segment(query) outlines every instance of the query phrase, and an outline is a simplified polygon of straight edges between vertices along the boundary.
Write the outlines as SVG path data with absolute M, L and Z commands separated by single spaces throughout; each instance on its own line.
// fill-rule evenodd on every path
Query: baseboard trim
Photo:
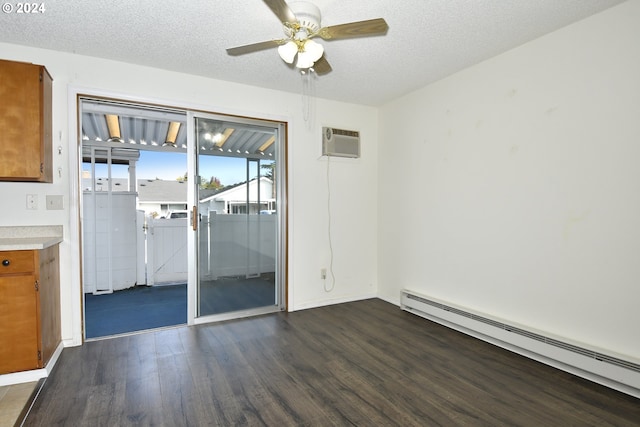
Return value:
M 47 364 L 44 368 L 26 371 L 12 373 L 0 375 L 0 386 L 4 386 L 38 381 L 43 378 L 45 378 L 50 374 L 64 347 L 61 341 Z
M 330 299 L 326 299 L 319 301 L 312 301 L 295 304 L 295 306 L 288 311 L 296 311 L 315 308 L 337 304 L 359 301 L 368 299 L 377 298 L 376 292 L 375 293 L 360 295 L 349 296 L 345 296 L 337 298 Z

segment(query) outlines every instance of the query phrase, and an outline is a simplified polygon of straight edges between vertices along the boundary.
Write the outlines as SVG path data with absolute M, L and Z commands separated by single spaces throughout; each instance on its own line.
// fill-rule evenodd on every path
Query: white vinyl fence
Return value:
M 136 194 L 129 192 L 115 192 L 110 195 L 106 192 L 85 192 L 83 204 L 83 281 L 84 291 L 90 293 L 107 293 L 135 286 L 139 281 L 140 276 L 138 271 L 137 258 L 140 254 L 136 248 L 138 240 L 144 241 L 144 231 L 141 223 L 137 223 L 136 200 Z
M 168 219 L 159 219 L 147 218 L 147 236 L 146 240 L 147 254 L 147 285 L 151 286 L 157 284 L 187 281 L 187 235 L 188 219 L 184 218 Z
M 200 224 L 199 233 L 200 241 L 200 261 L 199 268 L 201 280 L 213 280 L 222 276 L 257 276 L 262 273 L 275 272 L 276 230 L 276 215 L 218 215 L 210 212 L 210 216 L 202 216 Z
M 257 276 L 262 273 L 275 272 L 276 230 L 276 215 L 220 215 L 201 216 L 199 227 L 199 249 L 200 253 L 199 270 L 201 280 L 213 280 L 222 276 Z M 187 229 L 190 225 L 188 219 L 148 219 L 147 240 L 147 285 L 153 285 L 176 282 L 187 282 Z
M 94 199 L 85 194 L 86 221 L 83 228 L 84 243 L 84 291 L 90 293 L 110 292 L 138 285 L 154 285 L 186 282 L 188 266 L 187 239 L 187 228 L 190 224 L 188 219 L 155 219 L 147 217 L 145 237 L 142 214 L 136 218 L 135 199 L 114 193 L 112 215 L 109 219 L 105 205 L 106 198 L 99 194 L 94 207 Z M 240 215 L 211 213 L 201 217 L 199 227 L 199 243 L 200 259 L 198 264 L 201 280 L 213 280 L 225 276 L 239 276 L 250 277 L 275 271 L 276 233 L 276 215 Z M 123 216 L 123 212 L 133 213 Z

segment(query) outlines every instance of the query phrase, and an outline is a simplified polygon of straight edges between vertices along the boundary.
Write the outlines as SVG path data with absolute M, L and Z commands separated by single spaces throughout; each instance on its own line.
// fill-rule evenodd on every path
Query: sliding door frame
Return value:
M 82 268 L 82 257 L 81 215 L 82 203 L 81 196 L 82 158 L 81 99 L 99 99 L 145 106 L 160 107 L 185 111 L 188 115 L 194 112 L 207 112 L 212 111 L 212 106 L 183 101 L 179 102 L 150 96 L 127 94 L 110 90 L 73 85 L 69 85 L 67 92 L 68 137 L 66 143 L 60 130 L 58 152 L 68 148 L 69 172 L 69 213 L 68 250 L 71 255 L 69 282 L 71 295 L 77 295 L 70 300 L 69 314 L 70 329 L 64 332 L 69 337 L 64 340 L 64 346 L 78 346 L 84 344 L 84 316 Z M 288 164 L 287 147 L 288 124 L 290 118 L 283 116 L 267 114 L 258 119 L 278 126 L 279 140 L 281 144 L 277 160 L 280 165 L 277 185 L 279 209 L 278 223 L 280 228 L 277 239 L 280 259 L 281 306 L 283 310 L 287 310 L 288 300 L 288 241 L 287 168 Z M 213 321 L 207 318 L 195 318 L 195 295 L 190 295 L 196 290 L 189 290 L 187 319 L 189 325 L 205 323 Z M 248 117 L 245 112 L 236 110 L 212 112 L 226 118 L 233 117 Z M 68 321 L 63 320 L 63 325 Z
M 287 127 L 285 122 L 201 112 L 187 111 L 187 144 L 189 148 L 188 161 L 188 175 L 192 177 L 188 195 L 188 206 L 190 206 L 190 217 L 192 226 L 188 238 L 188 245 L 189 259 L 197 261 L 189 263 L 188 282 L 188 324 L 199 324 L 282 311 L 287 310 L 287 226 L 286 143 Z M 198 315 L 199 294 L 198 236 L 199 224 L 193 227 L 193 221 L 198 222 L 197 214 L 198 199 L 198 174 L 197 165 L 198 149 L 196 139 L 196 119 L 206 119 L 257 127 L 274 129 L 275 138 L 276 188 L 276 213 L 277 217 L 276 244 L 276 306 L 261 307 L 247 310 L 203 316 Z

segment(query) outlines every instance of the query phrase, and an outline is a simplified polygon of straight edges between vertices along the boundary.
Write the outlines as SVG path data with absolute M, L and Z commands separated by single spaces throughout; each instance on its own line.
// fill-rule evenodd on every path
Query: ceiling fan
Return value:
M 285 35 L 285 38 L 266 41 L 227 49 L 227 54 L 235 56 L 276 47 L 280 56 L 286 63 L 291 64 L 296 60 L 295 66 L 303 70 L 312 69 L 318 74 L 325 74 L 333 70 L 324 56 L 324 46 L 311 39 L 318 36 L 325 41 L 363 36 L 382 35 L 388 31 L 388 25 L 384 19 L 380 18 L 325 27 L 320 27 L 321 17 L 319 8 L 310 2 L 298 1 L 287 3 L 283 0 L 263 0 L 267 5 L 282 22 Z

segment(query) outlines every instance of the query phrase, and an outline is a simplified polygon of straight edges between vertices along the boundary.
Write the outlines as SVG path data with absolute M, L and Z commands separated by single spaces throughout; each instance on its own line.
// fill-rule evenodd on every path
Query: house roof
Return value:
M 139 202 L 186 203 L 187 201 L 188 183 L 178 181 L 155 179 L 137 179 Z M 245 184 L 243 181 L 217 190 L 209 189 L 201 189 L 199 195 L 201 201 L 207 201 L 214 197 L 218 197 L 229 191 Z M 111 178 L 112 191 L 128 191 L 128 178 Z M 107 191 L 108 187 L 108 179 L 104 178 L 98 178 L 96 182 L 96 191 Z M 91 180 L 87 178 L 83 178 L 83 190 L 89 190 L 91 185 Z M 261 177 L 261 180 L 272 182 L 269 178 Z M 255 181 L 255 178 L 249 181 Z
M 186 203 L 187 201 L 188 182 L 163 180 L 139 179 L 138 182 L 138 196 L 140 202 L 171 202 Z
M 209 190 L 212 191 L 209 195 L 205 195 L 202 190 L 200 193 L 200 202 L 206 202 L 212 199 L 215 199 L 220 197 L 224 197 L 226 193 L 228 193 L 237 188 L 246 184 L 244 183 L 246 182 L 236 183 L 237 184 L 228 185 L 220 189 L 216 190 Z M 265 177 L 261 177 L 260 180 L 262 181 L 266 181 L 271 184 L 273 181 L 269 178 Z M 254 178 L 249 181 L 249 183 L 257 180 Z
M 184 203 L 187 201 L 187 194 L 188 184 L 185 182 L 155 179 L 137 179 L 138 189 L 138 198 L 140 202 Z M 128 178 L 111 178 L 112 191 L 129 191 L 128 182 Z M 96 191 L 107 191 L 109 182 L 108 178 L 98 178 L 96 181 Z M 91 187 L 91 180 L 88 178 L 83 178 L 83 190 L 88 191 Z
M 325 56 L 333 68 L 331 72 L 313 79 L 313 96 L 360 104 L 378 106 L 442 78 L 565 26 L 623 2 L 623 0 L 589 0 L 569 1 L 547 0 L 353 0 L 347 1 L 311 0 L 322 12 L 321 27 L 383 17 L 390 29 L 382 36 L 326 41 L 318 39 L 325 48 Z M 284 38 L 283 26 L 264 0 L 231 1 L 209 0 L 146 2 L 126 0 L 49 0 L 41 3 L 46 9 L 41 13 L 20 14 L 8 9 L 0 15 L 0 41 L 96 57 L 295 93 L 301 93 L 300 73 L 281 60 L 275 48 L 239 56 L 229 56 L 225 48 Z M 13 9 L 15 3 L 9 2 L 6 7 Z

